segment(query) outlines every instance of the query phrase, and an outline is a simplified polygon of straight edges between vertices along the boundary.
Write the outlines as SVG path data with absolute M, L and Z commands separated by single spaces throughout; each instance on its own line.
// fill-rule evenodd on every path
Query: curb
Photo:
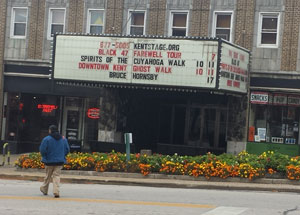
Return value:
M 277 192 L 287 192 L 300 193 L 300 181 L 293 181 L 286 179 L 276 179 L 262 178 L 251 181 L 244 178 L 229 178 L 225 179 L 217 178 L 211 178 L 208 180 L 204 177 L 195 178 L 190 176 L 155 174 L 151 174 L 144 176 L 139 173 L 104 172 L 103 172 L 72 170 L 62 170 L 61 179 L 62 183 L 93 184 L 125 185 L 139 186 L 156 187 L 181 188 L 192 189 L 209 189 L 232 190 L 266 191 Z M 44 170 L 36 169 L 24 169 L 6 168 L 8 171 L 1 171 L 0 175 L 0 179 L 15 180 L 43 181 L 44 177 Z
M 185 181 L 174 179 L 142 179 L 124 178 L 128 180 L 120 178 L 105 177 L 89 176 L 82 178 L 82 176 L 72 177 L 64 175 L 61 175 L 61 183 L 91 184 L 121 185 L 141 186 L 152 187 L 182 188 L 191 189 L 208 189 L 231 190 L 239 190 L 260 191 L 283 192 L 287 192 L 300 193 L 300 187 L 295 185 L 273 184 L 246 183 L 238 182 L 240 183 L 224 182 L 202 181 L 191 181 L 185 180 Z M 0 179 L 15 180 L 22 180 L 37 181 L 42 182 L 45 176 L 29 175 L 20 175 L 0 174 Z
M 184 175 L 169 175 L 154 173 L 148 174 L 150 175 L 144 176 L 139 173 L 114 172 L 101 172 L 93 171 L 71 170 L 62 170 L 60 175 L 95 176 L 106 177 L 124 178 L 143 179 L 165 179 L 172 180 L 193 181 L 216 182 L 224 182 L 237 183 L 260 184 L 275 184 L 296 185 L 300 185 L 300 181 L 285 179 L 287 178 L 259 178 L 254 180 L 250 180 L 246 178 L 234 177 L 235 178 L 229 177 L 224 179 L 217 177 L 212 177 L 209 179 L 207 179 L 203 176 L 196 177 Z M 16 171 L 19 172 L 43 173 L 46 172 L 42 169 L 23 169 L 17 168 Z

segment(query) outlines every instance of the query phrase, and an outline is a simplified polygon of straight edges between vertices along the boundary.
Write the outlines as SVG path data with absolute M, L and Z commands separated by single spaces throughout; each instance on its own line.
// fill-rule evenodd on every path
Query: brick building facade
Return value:
M 181 94 L 176 97 L 172 93 L 166 96 L 178 105 L 185 105 L 189 109 L 195 98 L 212 95 L 219 105 L 224 104 L 227 120 L 221 123 L 223 107 L 211 112 L 220 119 L 209 118 L 209 106 L 217 104 L 213 102 L 206 104 L 207 109 L 196 110 L 202 112 L 200 124 L 214 120 L 214 129 L 220 131 L 220 126 L 226 125 L 226 133 L 213 138 L 208 133 L 206 138 L 202 127 L 200 137 L 216 140 L 207 146 L 195 142 L 185 144 L 194 151 L 193 147 L 200 148 L 199 152 L 204 153 L 212 149 L 218 153 L 226 151 L 235 153 L 244 149 L 249 145 L 249 151 L 254 147 L 250 143 L 261 144 L 272 141 L 272 137 L 283 138 L 283 141 L 299 142 L 297 127 L 299 117 L 297 104 L 290 109 L 290 104 L 277 104 L 275 109 L 282 114 L 292 112 L 293 133 L 272 131 L 271 126 L 278 127 L 283 131 L 283 125 L 287 128 L 290 122 L 284 122 L 284 117 L 273 123 L 269 116 L 277 114 L 269 111 L 279 95 L 285 96 L 287 101 L 291 98 L 298 99 L 299 89 L 299 25 L 299 2 L 295 0 L 266 1 L 262 0 L 69 0 L 7 0 L 0 3 L 0 42 L 0 74 L 2 78 L 0 86 L 0 98 L 6 112 L 2 119 L 2 140 L 21 141 L 20 151 L 35 149 L 41 138 L 46 132 L 47 125 L 51 122 L 58 123 L 62 132 L 67 135 L 68 126 L 71 126 L 69 130 L 78 130 L 74 137 L 81 140 L 80 144 L 88 149 L 92 147 L 98 142 L 120 142 L 123 133 L 118 129 L 125 125 L 124 130 L 134 129 L 141 134 L 136 138 L 143 143 L 135 149 L 150 148 L 154 151 L 173 152 L 184 149 L 177 145 L 174 149 L 166 148 L 170 143 L 160 146 L 155 143 L 163 140 L 153 138 L 146 130 L 155 128 L 144 122 L 145 129 L 138 129 L 134 118 L 129 122 L 123 114 L 128 112 L 125 104 L 143 102 L 141 98 L 131 102 L 129 95 L 154 97 L 155 93 L 146 92 L 144 96 L 139 92 L 129 90 L 125 96 L 117 89 L 101 87 L 97 88 L 83 87 L 76 91 L 73 85 L 56 85 L 51 77 L 52 49 L 51 31 L 60 31 L 66 33 L 114 34 L 118 35 L 137 34 L 163 36 L 220 37 L 251 51 L 252 61 L 250 71 L 251 78 L 249 95 L 214 94 L 208 91 L 195 94 Z M 81 107 L 91 107 L 96 106 L 105 111 L 97 122 L 84 118 L 85 113 L 78 112 Z M 36 107 L 44 104 L 52 104 L 57 110 L 48 116 L 43 112 L 39 120 L 26 107 Z M 260 101 L 250 100 L 252 95 L 268 96 L 268 102 L 264 104 L 256 104 Z M 79 125 L 65 125 L 64 120 L 72 119 L 72 114 L 78 114 L 76 121 Z M 33 124 L 37 124 L 44 129 L 38 131 L 30 130 Z M 83 143 L 85 134 L 93 140 L 88 144 Z M 8 121 L 16 120 L 21 125 L 9 125 Z M 189 135 L 187 130 L 180 138 L 187 140 Z M 219 145 L 214 143 L 221 138 L 225 142 Z M 143 120 L 150 120 L 156 116 L 151 112 L 149 118 Z M 265 111 L 265 116 L 259 116 L 259 111 Z M 262 135 L 259 141 L 258 127 Z M 164 98 L 165 91 L 158 95 Z M 142 117 L 143 113 L 137 112 L 137 116 Z M 40 119 L 50 122 L 43 124 Z M 185 119 L 191 113 L 186 112 Z M 177 112 L 177 105 L 172 111 Z M 150 140 L 146 142 L 141 136 Z
M 0 106 L 3 106 L 3 95 L 4 89 L 3 91 L 4 86 L 3 79 L 4 61 L 4 57 L 5 43 L 4 45 L 5 39 L 5 34 L 4 34 L 6 27 L 6 15 L 7 5 L 6 1 L 2 1 L 0 4 L 0 9 L 1 13 L 0 18 L 0 31 L 4 33 L 0 34 L 0 74 L 2 78 L 0 82 Z M 3 114 L 3 109 L 1 107 L 0 113 L 2 117 Z M 0 122 L 0 126 L 2 123 L 2 119 Z

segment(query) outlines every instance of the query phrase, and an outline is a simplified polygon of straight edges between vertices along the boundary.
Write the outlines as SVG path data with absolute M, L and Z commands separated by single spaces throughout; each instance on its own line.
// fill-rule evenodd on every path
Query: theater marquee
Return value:
M 231 46 L 225 46 L 227 54 L 224 55 L 224 63 L 219 57 L 219 40 L 213 40 L 168 39 L 150 38 L 143 38 L 121 37 L 60 35 L 56 35 L 55 44 L 54 78 L 56 79 L 126 84 L 131 84 L 184 87 L 219 89 L 218 82 L 222 84 L 221 88 L 227 90 L 232 91 L 247 92 L 247 71 L 245 58 L 247 58 L 248 53 L 243 50 L 239 50 L 235 48 L 231 50 Z M 223 77 L 219 72 L 218 65 L 223 67 Z M 237 52 L 239 52 L 238 59 L 234 59 Z M 243 66 L 239 70 L 239 65 Z M 236 74 L 240 75 L 237 79 Z

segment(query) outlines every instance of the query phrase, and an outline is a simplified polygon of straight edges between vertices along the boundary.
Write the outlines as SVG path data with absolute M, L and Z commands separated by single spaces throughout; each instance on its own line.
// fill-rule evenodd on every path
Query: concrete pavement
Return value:
M 75 183 L 98 184 L 107 184 L 130 185 L 142 186 L 187 188 L 194 189 L 214 189 L 237 190 L 273 191 L 274 192 L 291 192 L 300 193 L 300 181 L 293 181 L 286 179 L 278 179 L 264 178 L 251 181 L 241 178 L 229 178 L 225 179 L 217 178 L 212 178 L 208 180 L 203 177 L 194 178 L 194 177 L 178 175 L 151 174 L 147 176 L 137 173 L 98 172 L 92 171 L 68 170 L 63 170 L 61 176 L 61 183 Z M 21 155 L 11 155 L 11 165 L 5 165 L 0 167 L 0 179 L 26 180 L 37 181 L 42 181 L 45 175 L 44 170 L 32 169 L 21 169 L 14 167 L 14 161 Z

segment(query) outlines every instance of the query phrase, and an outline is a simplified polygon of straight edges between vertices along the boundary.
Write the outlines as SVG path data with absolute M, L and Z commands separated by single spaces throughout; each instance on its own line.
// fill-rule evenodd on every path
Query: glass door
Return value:
M 82 105 L 83 103 L 81 98 L 71 97 L 66 97 L 64 103 L 63 119 L 62 124 L 62 134 L 67 138 L 71 148 L 80 148 L 81 144 L 82 135 L 82 115 L 83 109 Z
M 212 148 L 226 148 L 226 137 L 227 123 L 226 125 L 227 117 L 227 113 L 225 109 L 218 108 L 204 107 L 192 107 L 189 109 L 188 132 L 187 140 L 188 145 L 199 147 Z

